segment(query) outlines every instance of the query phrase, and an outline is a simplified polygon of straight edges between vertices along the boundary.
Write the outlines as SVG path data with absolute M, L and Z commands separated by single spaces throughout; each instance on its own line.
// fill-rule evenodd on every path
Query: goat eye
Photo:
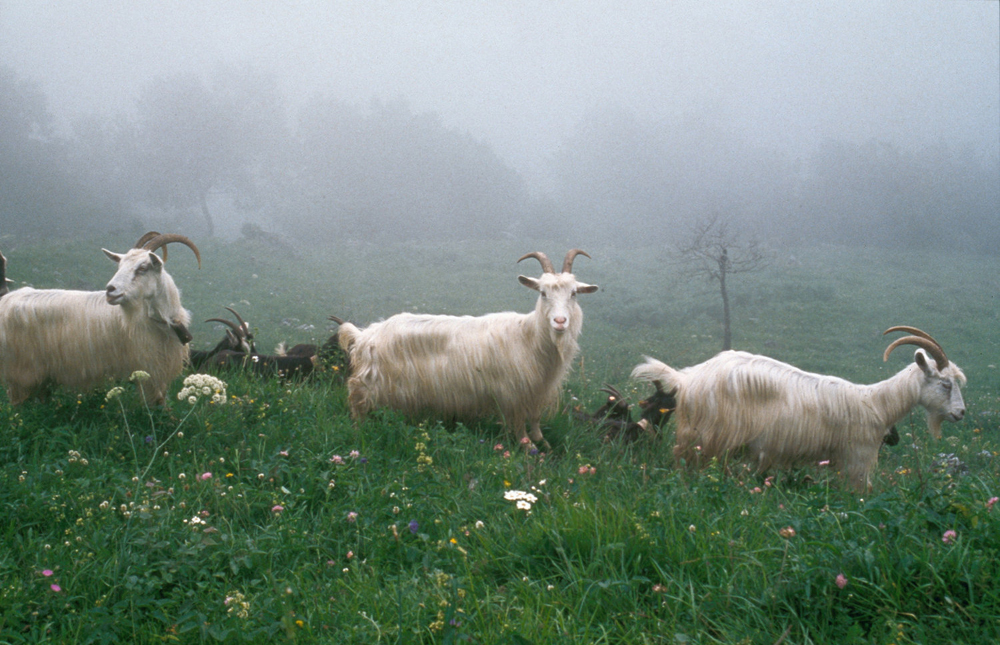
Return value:
M 949 381 L 943 381 L 942 384 L 943 389 L 947 391 L 950 391 L 953 387 L 951 382 Z

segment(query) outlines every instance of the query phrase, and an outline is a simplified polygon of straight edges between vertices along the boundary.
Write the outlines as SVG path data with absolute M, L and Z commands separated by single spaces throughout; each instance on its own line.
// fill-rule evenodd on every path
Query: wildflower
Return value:
M 282 512 L 284 509 L 283 505 L 277 504 L 272 507 L 272 512 L 277 514 Z
M 348 551 L 346 555 L 346 558 L 349 560 L 353 558 L 354 556 L 353 551 Z
M 150 375 L 147 371 L 137 370 L 130 375 L 129 380 L 133 382 L 144 382 L 150 380 Z
M 779 534 L 784 538 L 789 539 L 795 537 L 796 533 L 795 529 L 791 526 L 787 526 L 779 530 Z
M 339 455 L 334 455 L 330 458 L 330 462 L 339 465 L 343 464 L 344 462 L 343 458 Z
M 286 450 L 282 450 L 278 453 L 280 456 L 287 457 L 289 456 L 289 452 Z
M 110 389 L 106 395 L 106 401 L 110 402 L 112 400 L 118 397 L 124 393 L 124 388 L 117 386 Z
M 485 525 L 484 524 L 481 520 L 477 520 L 474 526 L 477 530 L 479 529 L 483 529 Z
M 942 540 L 944 544 L 951 544 L 957 539 L 957 535 L 956 531 L 950 529 L 946 530 L 942 536 Z
M 838 588 L 843 589 L 847 586 L 848 582 L 847 577 L 843 573 L 839 573 L 836 577 L 835 582 Z
M 211 479 L 213 475 L 212 474 L 211 472 L 206 472 L 199 476 L 199 480 L 205 481 Z
M 352 523 L 356 522 L 358 516 L 357 512 L 352 511 L 347 514 L 347 520 Z
M 194 405 L 201 396 L 212 396 L 212 402 L 220 405 L 226 403 L 226 383 L 213 376 L 204 374 L 192 374 L 185 378 L 183 387 L 177 396 L 178 400 L 187 400 L 189 404 Z
M 1000 497 L 994 496 L 989 499 L 986 503 L 986 508 L 988 512 L 991 511 L 992 507 L 999 501 L 1000 501 Z
M 823 466 L 827 466 L 830 464 L 830 460 L 826 459 L 828 460 L 823 460 L 818 462 L 818 465 L 822 467 Z
M 57 584 L 51 584 L 50 587 L 52 591 L 56 592 L 60 592 L 62 591 L 61 587 Z
M 693 525 L 689 525 L 688 529 L 690 533 L 695 533 L 697 530 L 696 526 L 692 524 Z
M 412 534 L 416 534 L 418 530 L 419 526 L 418 522 L 414 519 L 409 522 L 408 527 L 410 531 Z
M 41 572 L 43 576 L 48 577 L 52 576 L 54 572 L 50 569 L 46 569 Z
M 304 621 L 301 619 L 299 619 L 295 621 L 295 624 L 300 628 L 302 628 L 304 625 Z
M 521 438 L 520 443 L 523 445 L 527 445 L 531 443 L 531 440 L 526 436 Z
M 504 447 L 502 443 L 498 443 L 493 447 L 494 451 L 500 452 L 504 450 Z
M 352 450 L 349 454 L 349 456 L 353 459 L 358 459 L 360 456 L 360 452 L 357 450 Z

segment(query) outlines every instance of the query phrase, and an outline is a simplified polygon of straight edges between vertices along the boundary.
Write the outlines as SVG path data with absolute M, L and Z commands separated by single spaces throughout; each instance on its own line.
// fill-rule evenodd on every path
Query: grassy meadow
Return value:
M 882 449 L 873 492 L 859 497 L 821 467 L 766 477 L 711 469 L 688 475 L 671 462 L 672 424 L 657 439 L 605 444 L 591 427 L 557 411 L 542 424 L 553 453 L 531 456 L 515 448 L 494 419 L 457 426 L 380 411 L 361 424 L 351 423 L 341 374 L 330 371 L 303 383 L 266 382 L 226 373 L 228 403 L 178 400 L 179 378 L 164 409 L 146 409 L 134 392 L 142 383 L 123 382 L 124 394 L 64 391 L 13 409 L 0 393 L 0 643 L 188 643 L 207 642 L 575 644 L 580 643 L 982 643 L 1000 640 L 1000 503 L 1000 412 L 999 335 L 1000 258 L 942 250 L 911 252 L 824 247 L 782 250 L 766 271 L 732 279 L 733 346 L 860 382 L 879 381 L 904 367 L 914 348 L 901 348 L 883 364 L 884 328 L 901 323 L 929 331 L 968 376 L 966 420 L 945 426 L 942 440 L 930 438 L 921 410 L 899 424 L 900 444 Z M 466 314 L 532 309 L 535 297 L 515 276 L 540 274 L 538 261 L 513 262 L 526 251 L 545 250 L 558 264 L 567 244 L 548 241 L 381 246 L 348 243 L 298 251 L 254 242 L 199 241 L 204 263 L 199 272 L 189 249 L 171 245 L 168 265 L 193 316 L 194 348 L 208 348 L 223 335 L 217 326 L 200 322 L 233 306 L 252 324 L 260 350 L 330 336 L 330 313 L 364 324 L 400 311 Z M 613 384 L 637 401 L 652 389 L 627 377 L 645 353 L 679 367 L 707 360 L 721 348 L 721 302 L 715 285 L 690 281 L 663 249 L 622 249 L 589 246 L 573 267 L 578 278 L 602 288 L 579 299 L 585 315 L 580 352 L 564 391 L 564 404 L 594 410 L 602 403 L 601 384 Z M 98 249 L 125 250 L 133 237 L 3 248 L 15 286 L 102 289 L 115 268 Z

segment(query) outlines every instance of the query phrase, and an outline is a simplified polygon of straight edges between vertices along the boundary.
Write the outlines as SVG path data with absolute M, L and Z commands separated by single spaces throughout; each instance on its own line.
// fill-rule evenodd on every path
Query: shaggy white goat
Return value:
M 960 421 L 966 412 L 960 388 L 967 381 L 962 371 L 948 360 L 939 344 L 923 331 L 910 327 L 892 327 L 884 333 L 902 331 L 914 334 L 894 340 L 884 352 L 885 361 L 893 349 L 904 344 L 917 345 L 914 362 L 889 379 L 870 385 L 856 384 L 836 377 L 810 373 L 767 357 L 736 351 L 725 351 L 706 362 L 677 371 L 651 357 L 634 369 L 632 376 L 653 382 L 668 391 L 675 390 L 677 399 L 675 460 L 695 466 L 716 457 L 724 459 L 732 451 L 742 451 L 760 471 L 829 460 L 857 490 L 870 486 L 870 473 L 877 463 L 879 449 L 890 428 L 918 405 L 925 408 L 930 433 L 939 438 L 942 420 Z
M 171 277 L 165 270 L 166 243 L 179 242 L 191 247 L 200 263 L 199 250 L 187 237 L 150 232 L 142 237 L 134 248 L 122 255 L 103 250 L 119 267 L 104 291 L 40 290 L 27 287 L 8 292 L 0 301 L 0 381 L 6 388 L 10 403 L 16 406 L 51 382 L 79 390 L 91 389 L 108 378 L 125 378 L 138 370 L 149 372 L 151 379 L 143 385 L 146 401 L 162 404 L 170 381 L 180 373 L 188 354 L 190 314 L 181 306 L 180 293 Z M 154 251 L 163 247 L 162 260 Z
M 561 272 L 557 274 L 550 260 L 541 252 L 527 253 L 518 262 L 533 256 L 542 264 L 543 274 L 539 279 L 519 275 L 519 283 L 540 293 L 533 313 L 503 312 L 476 317 L 460 316 L 398 314 L 361 330 L 350 323 L 342 323 L 338 335 L 340 346 L 348 353 L 351 373 L 348 384 L 351 415 L 359 419 L 375 407 L 386 406 L 411 414 L 430 413 L 468 419 L 499 413 L 520 442 L 525 438 L 525 421 L 531 423 L 530 440 L 546 444 L 540 428 L 541 413 L 557 401 L 560 387 L 578 350 L 577 339 L 582 327 L 582 312 L 576 300 L 577 293 L 594 293 L 599 287 L 579 282 L 571 272 L 576 255 L 590 256 L 577 248 L 567 252 Z

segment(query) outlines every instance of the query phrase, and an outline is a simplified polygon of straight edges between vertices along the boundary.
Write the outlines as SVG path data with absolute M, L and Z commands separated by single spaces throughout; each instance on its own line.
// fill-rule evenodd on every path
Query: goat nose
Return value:
M 567 321 L 566 317 L 562 316 L 559 316 L 554 318 L 554 322 L 560 325 L 565 325 Z

